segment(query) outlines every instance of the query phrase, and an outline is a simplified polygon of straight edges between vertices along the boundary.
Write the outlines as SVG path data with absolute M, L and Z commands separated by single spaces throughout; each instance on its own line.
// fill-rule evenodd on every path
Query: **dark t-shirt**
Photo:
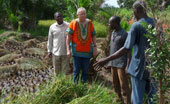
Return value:
M 124 46 L 125 41 L 127 37 L 127 32 L 121 28 L 119 32 L 112 32 L 112 34 L 110 44 L 110 55 L 114 53 Z M 124 69 L 126 67 L 127 61 L 127 55 L 125 55 L 121 57 L 116 59 L 109 62 L 108 66 L 116 67 L 119 68 Z

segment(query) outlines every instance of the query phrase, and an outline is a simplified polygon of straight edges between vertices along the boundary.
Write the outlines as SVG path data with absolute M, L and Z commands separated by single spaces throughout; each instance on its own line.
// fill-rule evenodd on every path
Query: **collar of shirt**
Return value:
M 63 20 L 63 22 L 60 26 L 56 21 L 56 24 L 54 24 L 58 27 L 63 27 L 65 23 Z
M 121 27 L 120 29 L 117 33 L 114 29 L 113 31 L 112 34 L 113 36 L 116 32 L 116 35 L 122 35 L 123 29 Z
M 85 23 L 86 24 L 89 20 L 90 19 L 86 18 Z M 80 23 L 79 20 L 79 18 L 77 18 L 76 21 Z

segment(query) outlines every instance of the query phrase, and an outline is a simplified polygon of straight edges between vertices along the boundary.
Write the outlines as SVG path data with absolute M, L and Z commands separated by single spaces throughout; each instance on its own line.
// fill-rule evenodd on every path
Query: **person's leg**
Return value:
M 121 92 L 122 97 L 124 104 L 131 104 L 131 95 L 129 86 L 128 79 L 127 75 L 124 69 L 117 68 L 118 75 L 120 84 Z
M 90 62 L 90 58 L 82 58 L 82 62 L 81 66 L 82 70 L 82 74 L 81 78 L 84 84 L 85 83 L 88 81 L 88 71 Z
M 143 104 L 143 99 L 145 91 L 146 81 L 144 80 L 139 80 L 139 79 L 132 76 L 131 78 L 132 88 L 132 103 L 135 104 Z
M 118 68 L 112 67 L 111 69 L 112 77 L 113 87 L 115 92 L 119 98 L 120 101 L 122 101 L 121 92 L 121 90 L 118 76 L 117 69 Z
M 76 83 L 78 83 L 80 70 L 81 66 L 81 57 L 73 56 L 73 81 Z
M 131 95 L 129 85 L 128 78 L 126 73 L 124 69 L 117 68 L 118 75 L 120 84 L 121 92 L 122 97 L 124 104 L 131 104 Z
M 61 70 L 61 65 L 60 56 L 57 56 L 53 55 L 53 64 L 54 70 L 54 74 L 58 75 L 59 74 L 59 70 Z
M 150 81 L 146 81 L 146 90 L 147 88 L 146 92 L 148 97 L 148 104 L 157 104 L 157 101 L 156 94 L 158 90 L 157 88 L 156 81 L 155 83 L 153 79 L 150 79 Z
M 69 69 L 69 58 L 66 56 L 62 56 L 61 59 L 61 71 L 65 73 L 66 75 L 66 73 Z

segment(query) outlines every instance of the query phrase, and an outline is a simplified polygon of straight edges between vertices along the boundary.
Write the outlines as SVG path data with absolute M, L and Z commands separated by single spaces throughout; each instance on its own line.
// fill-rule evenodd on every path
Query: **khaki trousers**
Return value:
M 56 76 L 57 75 L 61 72 L 67 73 L 65 72 L 68 71 L 69 67 L 69 58 L 65 55 L 61 56 L 57 56 L 53 55 L 53 65 Z
M 125 69 L 115 68 L 117 67 L 112 67 L 111 70 L 112 75 L 113 79 L 113 85 L 115 93 L 117 94 L 122 103 L 123 104 L 131 104 L 131 91 L 129 86 L 128 77 L 125 71 Z

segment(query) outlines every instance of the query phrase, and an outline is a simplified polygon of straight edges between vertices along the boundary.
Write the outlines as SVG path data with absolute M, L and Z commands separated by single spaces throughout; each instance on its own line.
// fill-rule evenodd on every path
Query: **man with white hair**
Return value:
M 73 68 L 74 66 L 73 73 L 73 78 L 74 82 L 78 83 L 79 77 L 80 69 L 82 69 L 82 72 L 81 79 L 83 83 L 87 82 L 88 78 L 88 70 L 90 62 L 90 58 L 93 56 L 94 57 L 96 57 L 97 53 L 96 40 L 96 33 L 93 24 L 91 20 L 86 18 L 86 9 L 82 7 L 77 10 L 77 14 L 78 18 L 74 20 L 71 21 L 68 29 L 67 30 L 67 37 L 66 41 L 67 49 L 67 54 L 69 57 L 73 56 Z M 71 54 L 70 47 L 70 41 L 72 44 L 71 43 L 72 52 Z
M 133 47 L 134 49 L 134 50 L 132 58 L 128 69 L 128 73 L 131 75 L 132 91 L 132 103 L 135 104 L 143 104 L 143 100 L 144 94 L 146 91 L 148 95 L 148 104 L 153 104 L 155 100 L 152 99 L 155 92 L 151 87 L 150 85 L 149 87 L 149 91 L 146 90 L 147 85 L 149 77 L 149 73 L 145 70 L 145 49 L 148 48 L 148 44 L 147 39 L 144 35 L 147 33 L 146 29 L 144 28 L 142 24 L 145 23 L 148 25 L 150 24 L 151 25 L 154 27 L 154 20 L 151 18 L 147 16 L 146 7 L 146 5 L 144 1 L 140 0 L 141 1 L 136 1 L 133 5 L 133 12 L 134 16 L 137 21 L 134 23 L 133 23 L 129 32 L 125 43 L 124 46 L 117 51 L 111 55 L 107 57 L 100 60 L 96 63 L 94 65 L 96 69 L 97 70 L 101 68 L 103 66 L 108 62 L 112 60 L 116 59 L 123 55 L 128 53 Z

